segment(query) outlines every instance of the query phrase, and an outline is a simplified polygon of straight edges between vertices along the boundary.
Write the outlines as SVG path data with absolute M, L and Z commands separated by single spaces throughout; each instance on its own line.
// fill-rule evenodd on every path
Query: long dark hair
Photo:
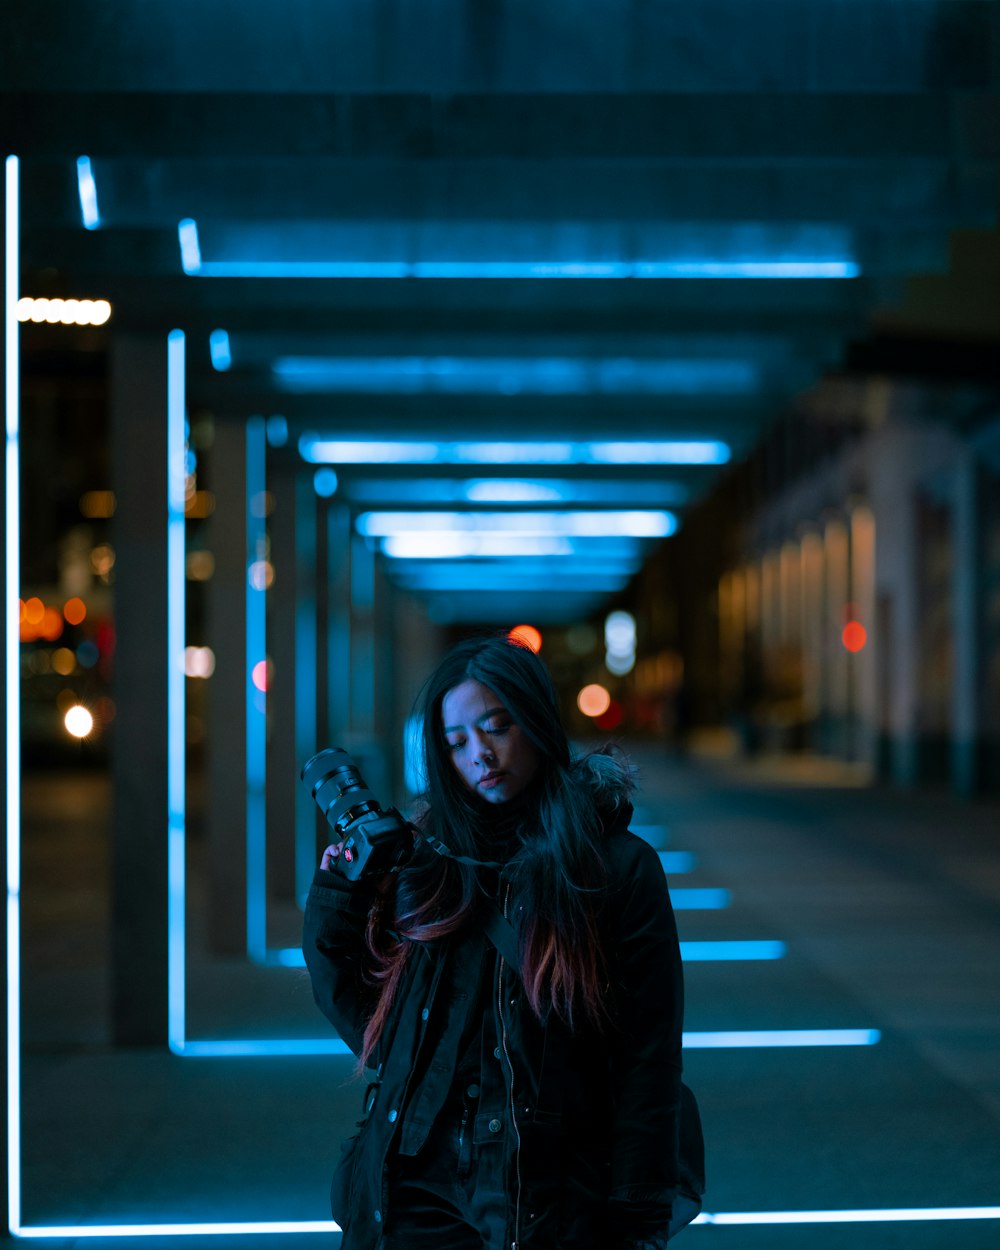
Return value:
M 605 970 L 597 929 L 598 894 L 607 874 L 600 843 L 602 820 L 592 789 L 571 774 L 571 755 L 552 680 L 545 664 L 530 648 L 503 635 L 468 639 L 451 649 L 428 680 L 421 695 L 426 786 L 420 822 L 456 854 L 482 859 L 483 831 L 504 818 L 504 808 L 513 807 L 521 819 L 507 832 L 518 844 L 504 876 L 510 883 L 508 914 L 518 933 L 522 978 L 530 1005 L 539 1018 L 552 1009 L 573 1027 L 580 1015 L 599 1025 L 604 1013 L 602 992 Z M 366 1062 L 382 1033 L 413 945 L 443 937 L 470 923 L 482 894 L 480 870 L 431 853 L 418 853 L 403 871 L 382 883 L 367 926 L 372 978 L 381 989 L 365 1032 L 362 1062 Z M 513 801 L 493 811 L 467 789 L 451 760 L 444 732 L 441 706 L 447 693 L 471 678 L 494 693 L 539 752 L 540 766 L 525 802 Z

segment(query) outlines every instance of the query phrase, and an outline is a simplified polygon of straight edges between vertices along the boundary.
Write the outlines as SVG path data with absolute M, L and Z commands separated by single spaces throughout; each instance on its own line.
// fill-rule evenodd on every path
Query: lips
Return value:
M 478 783 L 479 787 L 483 789 L 491 789 L 495 786 L 503 779 L 506 774 L 502 771 L 494 771 L 483 776 Z

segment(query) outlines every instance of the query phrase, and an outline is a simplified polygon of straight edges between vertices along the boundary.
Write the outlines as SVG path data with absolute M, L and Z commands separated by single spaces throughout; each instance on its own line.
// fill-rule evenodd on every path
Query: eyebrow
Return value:
M 496 707 L 485 712 L 476 720 L 475 724 L 480 724 L 484 721 L 488 720 L 497 715 L 509 715 L 506 708 L 502 707 Z M 466 726 L 462 725 L 444 726 L 444 734 L 461 731 Z

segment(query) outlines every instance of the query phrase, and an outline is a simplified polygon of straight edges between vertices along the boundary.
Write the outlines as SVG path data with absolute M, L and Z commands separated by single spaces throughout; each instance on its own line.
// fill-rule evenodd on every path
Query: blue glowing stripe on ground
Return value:
M 785 943 L 777 940 L 708 940 L 704 941 L 680 941 L 682 959 L 686 962 L 776 960 L 784 957 L 786 953 Z
M 78 190 L 83 224 L 86 229 L 91 230 L 98 229 L 100 222 L 96 184 L 89 155 L 78 157 L 76 164 L 77 170 Z
M 212 1235 L 226 1236 L 264 1234 L 328 1235 L 340 1231 L 340 1226 L 332 1221 L 278 1221 L 264 1222 L 124 1224 L 24 1226 L 12 1222 L 11 1230 L 17 1237 L 38 1239 L 53 1238 L 97 1238 L 110 1237 Z M 960 1207 L 751 1212 L 704 1212 L 695 1218 L 692 1225 L 779 1225 L 833 1223 L 879 1223 L 987 1220 L 1000 1219 L 1000 1206 Z
M 751 1031 L 684 1032 L 683 1046 L 690 1049 L 789 1048 L 832 1046 L 867 1046 L 876 1044 L 880 1039 L 879 1030 L 787 1030 Z M 306 1038 L 302 1039 L 251 1039 L 187 1040 L 177 1053 L 185 1057 L 272 1057 L 305 1055 L 350 1054 L 350 1049 L 341 1038 Z
M 692 1222 L 696 1224 L 737 1225 L 772 1225 L 828 1223 L 882 1223 L 1000 1219 L 1000 1206 L 963 1207 L 859 1209 L 800 1211 L 745 1212 L 723 1213 L 702 1213 Z
M 685 874 L 693 871 L 696 865 L 696 858 L 691 852 L 681 851 L 658 851 L 657 853 L 665 872 L 671 874 Z
M 877 1044 L 882 1037 L 878 1029 L 822 1029 L 818 1030 L 772 1030 L 750 1031 L 694 1032 L 684 1034 L 684 1046 L 691 1049 L 734 1048 L 762 1048 L 838 1046 L 867 1046 Z
M 731 903 L 731 893 L 728 889 L 716 888 L 686 888 L 671 889 L 670 894 L 674 910 L 715 910 L 728 908 Z
M 172 1049 L 183 1044 L 185 1025 L 185 801 L 186 726 L 184 653 L 185 645 L 185 496 L 186 477 L 185 396 L 185 338 L 183 332 L 174 329 L 167 338 L 167 634 L 168 846 L 168 1041 Z
M 21 1238 L 82 1238 L 213 1235 L 226 1236 L 254 1234 L 327 1234 L 341 1231 L 340 1226 L 332 1221 L 274 1221 L 257 1223 L 243 1222 L 219 1223 L 169 1223 L 86 1225 L 20 1226 L 12 1224 L 12 1233 Z
M 21 877 L 20 642 L 17 603 L 20 592 L 19 423 L 20 379 L 18 303 L 20 258 L 20 201 L 19 158 L 9 155 L 5 162 L 5 274 L 4 299 L 5 419 L 5 582 L 4 607 L 6 765 L 6 867 L 7 889 L 6 922 L 6 966 L 8 1212 L 12 1227 L 21 1219 L 21 1130 L 20 895 Z
M 344 1055 L 353 1053 L 341 1038 L 306 1038 L 302 1039 L 247 1039 L 187 1040 L 180 1055 L 193 1058 L 212 1057 L 234 1058 L 239 1057 L 325 1055 L 331 1054 Z

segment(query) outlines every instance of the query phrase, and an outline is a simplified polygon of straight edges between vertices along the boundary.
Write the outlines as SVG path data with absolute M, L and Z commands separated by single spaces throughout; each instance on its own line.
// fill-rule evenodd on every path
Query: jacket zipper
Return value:
M 520 1159 L 521 1137 L 516 1116 L 514 1098 L 514 1070 L 507 1044 L 507 1032 L 504 1013 L 504 970 L 505 962 L 501 954 L 498 975 L 498 1015 L 500 1023 L 502 1048 L 509 1072 L 508 1091 L 511 1121 L 516 1138 L 515 1165 L 516 1187 L 513 1238 L 509 1250 L 518 1250 L 521 1195 L 521 1180 Z M 505 888 L 503 903 L 503 914 L 506 919 L 510 890 L 509 882 Z

